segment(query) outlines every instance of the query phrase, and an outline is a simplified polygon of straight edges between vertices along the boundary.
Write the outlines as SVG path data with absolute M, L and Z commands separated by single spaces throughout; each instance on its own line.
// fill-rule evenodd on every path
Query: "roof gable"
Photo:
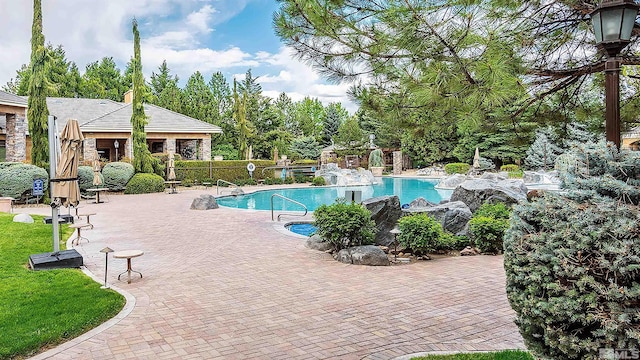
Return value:
M 27 100 L 22 97 L 13 94 L 0 90 L 0 104 L 5 105 L 19 107 L 23 108 L 27 108 Z

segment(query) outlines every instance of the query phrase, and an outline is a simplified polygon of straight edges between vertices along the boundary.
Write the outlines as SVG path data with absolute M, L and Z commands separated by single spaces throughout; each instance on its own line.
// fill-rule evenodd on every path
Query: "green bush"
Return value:
M 435 250 L 443 251 L 452 250 L 462 250 L 471 244 L 470 240 L 465 236 L 456 236 L 445 231 L 444 231 L 442 236 L 440 238 L 439 242 L 436 246 Z
M 312 183 L 313 186 L 322 186 L 326 185 L 326 181 L 324 177 L 321 176 L 313 178 Z
M 108 188 L 113 191 L 121 191 L 125 189 L 127 184 L 134 174 L 134 168 L 131 164 L 123 162 L 112 162 L 105 165 L 102 171 L 104 178 L 104 186 Z
M 284 184 L 293 184 L 294 182 L 294 178 L 290 177 L 286 177 L 284 180 Z
M 223 180 L 233 182 L 238 179 L 250 179 L 247 169 L 247 163 L 252 162 L 256 167 L 252 177 L 255 179 L 262 179 L 266 176 L 261 172 L 265 167 L 274 166 L 276 162 L 269 160 L 234 160 L 212 161 L 188 160 L 175 161 L 175 169 L 176 179 L 181 181 L 185 179 L 197 180 L 200 182 L 210 178 Z
M 449 246 L 453 246 L 453 241 L 450 234 L 446 234 L 442 228 L 441 224 L 436 220 L 423 213 L 403 217 L 397 222 L 401 233 L 398 237 L 398 242 L 403 246 L 410 249 L 414 254 L 424 254 L 438 250 L 444 250 Z
M 318 164 L 318 160 L 308 159 L 299 159 L 292 162 L 292 165 L 316 165 Z
M 618 152 L 615 146 L 603 142 L 598 144 L 586 143 L 576 144 L 559 174 L 564 183 L 563 193 L 546 192 L 530 202 L 515 206 L 504 242 L 504 262 L 507 279 L 506 289 L 509 301 L 517 316 L 516 321 L 527 347 L 539 359 L 602 359 L 600 349 L 640 349 L 640 217 L 637 205 L 640 201 L 640 152 Z
M 283 184 L 283 180 L 280 178 L 274 178 L 268 177 L 264 179 L 264 184 L 267 185 L 276 185 Z
M 314 211 L 314 225 L 317 229 L 316 233 L 325 240 L 330 242 L 336 251 L 350 246 L 372 244 L 374 241 L 376 230 L 375 222 L 371 218 L 371 212 L 362 205 L 353 203 L 346 203 L 343 201 L 338 201 L 331 205 L 322 205 Z
M 25 195 L 30 195 L 33 188 L 33 181 L 37 179 L 44 179 L 44 190 L 48 190 L 49 178 L 47 171 L 42 168 L 30 164 L 14 163 L 9 163 L 12 164 L 2 168 L 0 168 L 0 196 L 7 197 L 11 197 L 17 199 L 21 199 Z
M 450 163 L 445 165 L 444 169 L 447 174 L 466 174 L 468 173 L 470 169 L 470 165 L 465 163 Z
M 477 209 L 469 223 L 469 232 L 473 240 L 476 247 L 483 253 L 498 253 L 503 251 L 503 240 L 504 234 L 509 225 L 509 218 L 511 213 L 511 209 L 503 203 L 497 203 L 493 204 L 485 203 Z
M 474 216 L 482 216 L 491 218 L 508 220 L 510 217 L 512 211 L 510 207 L 503 203 L 494 203 L 496 204 L 485 203 L 478 208 L 474 214 Z
M 151 193 L 164 192 L 165 188 L 164 179 L 160 176 L 156 174 L 138 173 L 133 176 L 127 184 L 126 187 L 125 194 L 138 194 Z
M 505 164 L 507 165 L 502 165 L 500 168 L 501 171 L 510 172 L 515 172 L 520 171 L 520 167 L 518 165 L 512 164 Z
M 87 189 L 95 187 L 93 184 L 94 174 L 93 168 L 90 166 L 79 166 L 78 169 L 79 187 L 81 192 L 85 193 Z M 99 177 L 104 185 L 104 176 L 99 172 Z
M 384 166 L 383 153 L 381 149 L 374 149 L 369 155 L 368 162 L 368 166 L 371 167 L 382 167 Z

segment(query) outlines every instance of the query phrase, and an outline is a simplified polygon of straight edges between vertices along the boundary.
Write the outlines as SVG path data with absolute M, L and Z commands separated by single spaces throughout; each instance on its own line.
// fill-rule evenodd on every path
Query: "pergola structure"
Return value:
M 6 149 L 5 161 L 15 162 L 19 162 L 27 160 L 27 123 L 26 119 L 27 101 L 23 98 L 0 90 L 0 142 L 4 142 L 4 146 Z

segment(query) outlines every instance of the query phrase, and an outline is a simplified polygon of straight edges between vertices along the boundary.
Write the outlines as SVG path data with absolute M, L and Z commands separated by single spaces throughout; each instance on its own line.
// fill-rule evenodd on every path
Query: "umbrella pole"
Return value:
M 48 132 L 49 148 L 50 170 L 50 179 L 55 178 L 57 163 L 56 134 L 55 117 L 49 114 L 48 119 Z M 53 198 L 51 195 L 52 207 L 52 220 L 53 242 L 53 249 L 54 253 L 59 252 L 59 239 L 58 206 L 53 203 Z M 53 182 L 50 182 L 49 191 L 50 189 L 50 194 L 53 194 Z

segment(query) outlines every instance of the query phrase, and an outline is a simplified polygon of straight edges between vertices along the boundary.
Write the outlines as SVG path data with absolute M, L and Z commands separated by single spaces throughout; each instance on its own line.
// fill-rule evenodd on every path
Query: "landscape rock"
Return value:
M 195 210 L 203 210 L 216 209 L 219 207 L 216 200 L 214 196 L 212 195 L 211 195 L 204 194 L 199 197 L 193 200 L 190 209 Z
M 375 184 L 376 180 L 371 171 L 360 168 L 356 170 L 354 169 L 340 169 L 335 162 L 321 165 L 320 169 L 315 172 L 315 177 L 324 177 L 326 185 L 347 186 L 363 186 Z
M 506 177 L 504 173 L 496 173 L 486 172 L 481 175 L 480 179 L 496 181 L 508 180 L 508 174 L 507 172 Z
M 533 184 L 556 185 L 560 185 L 561 181 L 558 177 L 558 173 L 555 171 L 551 171 L 547 172 L 543 171 L 524 171 L 523 176 L 523 181 L 527 184 Z
M 480 251 L 477 249 L 470 246 L 468 246 L 460 252 L 460 255 L 463 256 L 474 256 L 480 254 Z
M 468 223 L 472 216 L 472 213 L 469 207 L 462 201 L 451 201 L 446 203 L 427 207 L 415 207 L 402 210 L 408 213 L 425 213 L 440 222 L 444 230 L 459 236 L 468 236 Z
M 409 209 L 412 208 L 424 208 L 438 205 L 436 204 L 431 202 L 422 197 L 418 197 L 411 202 L 409 204 Z
M 382 249 L 373 245 L 365 245 L 363 246 L 358 246 L 340 250 L 337 255 L 337 260 L 343 263 L 358 265 L 381 266 L 386 266 L 390 264 L 387 256 Z
M 394 236 L 388 232 L 396 226 L 398 220 L 402 217 L 402 212 L 399 197 L 397 196 L 382 196 L 366 199 L 362 204 L 372 213 L 371 217 L 374 221 L 378 230 L 376 234 L 375 241 L 376 245 L 388 246 L 394 242 Z
M 327 241 L 325 241 L 318 235 L 313 235 L 306 240 L 306 245 L 308 248 L 320 251 L 325 251 L 333 249 L 333 247 L 331 243 Z
M 507 204 L 513 204 L 526 199 L 527 189 L 522 180 L 501 180 L 479 179 L 468 179 L 455 189 L 451 197 L 450 201 L 461 201 L 465 203 L 473 213 L 484 203 L 496 203 L 501 202 Z
M 449 176 L 442 178 L 439 182 L 435 187 L 435 188 L 446 189 L 454 189 L 462 183 L 467 179 L 467 176 L 463 174 L 454 174 Z
M 30 215 L 26 214 L 18 214 L 13 217 L 13 222 L 24 223 L 34 223 L 34 220 Z

